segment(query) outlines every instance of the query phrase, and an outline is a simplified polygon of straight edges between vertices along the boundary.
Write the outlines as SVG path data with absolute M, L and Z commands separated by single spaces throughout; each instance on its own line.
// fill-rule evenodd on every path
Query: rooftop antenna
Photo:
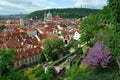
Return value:
M 82 9 L 82 5 L 81 3 L 81 7 Z

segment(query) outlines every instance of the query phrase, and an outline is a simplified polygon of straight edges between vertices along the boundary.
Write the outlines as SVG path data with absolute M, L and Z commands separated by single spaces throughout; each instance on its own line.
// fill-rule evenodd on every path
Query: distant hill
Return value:
M 38 19 L 39 19 L 43 20 L 45 11 L 47 13 L 50 11 L 51 12 L 53 16 L 57 16 L 58 14 L 61 18 L 65 18 L 74 19 L 72 18 L 76 19 L 74 18 L 80 18 L 86 16 L 90 14 L 95 14 L 100 12 L 102 10 L 98 9 L 94 9 L 82 8 L 65 8 L 61 9 L 52 9 L 40 10 L 33 12 L 28 15 L 27 14 L 27 18 L 36 18 L 37 15 Z
M 0 15 L 0 20 L 4 20 L 13 19 L 19 19 L 21 16 L 21 14 L 14 14 L 10 15 Z M 23 19 L 26 15 L 27 17 L 27 14 L 22 14 Z

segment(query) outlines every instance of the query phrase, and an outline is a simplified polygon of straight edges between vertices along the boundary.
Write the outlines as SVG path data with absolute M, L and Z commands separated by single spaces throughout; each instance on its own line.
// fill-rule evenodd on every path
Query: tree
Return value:
M 114 22 L 114 20 L 111 9 L 107 6 L 104 6 L 103 8 L 100 16 L 103 23 L 105 24 L 109 24 Z
M 120 23 L 120 0 L 108 0 L 109 3 L 108 4 L 109 8 L 112 12 L 112 17 L 114 17 L 114 22 L 116 23 Z
M 88 67 L 92 67 L 97 70 L 101 70 L 101 69 L 106 67 L 109 62 L 109 61 L 111 57 L 111 52 L 107 50 L 105 45 L 102 43 L 97 43 L 91 48 L 90 48 L 87 54 L 88 55 L 84 57 L 82 61 L 82 64 L 85 64 L 87 68 Z
M 45 68 L 41 67 L 35 70 L 35 77 L 37 78 L 43 74 L 44 73 L 45 73 L 44 69 Z
M 13 69 L 14 70 L 11 70 L 9 74 L 5 76 L 0 77 L 0 80 L 29 80 L 28 77 L 24 76 L 24 73 L 21 71 L 17 71 Z
M 40 64 L 45 62 L 46 60 L 44 55 L 45 54 L 41 52 L 39 56 L 39 62 Z
M 0 30 L 3 30 L 5 27 L 5 25 L 0 25 Z
M 110 34 L 112 35 L 109 35 L 109 37 L 107 41 L 106 42 L 107 45 L 109 49 L 112 53 L 116 59 L 117 62 L 120 69 L 120 31 L 117 31 L 116 28 L 117 26 L 118 28 L 120 25 L 118 26 L 117 25 L 119 24 L 116 25 L 112 25 L 112 30 Z
M 15 59 L 13 55 L 17 52 L 16 51 L 12 49 L 8 49 L 8 50 L 1 49 L 0 52 L 0 75 L 2 75 L 2 76 L 9 72 L 12 67 L 13 67 L 13 63 Z
M 30 69 L 25 70 L 24 75 L 30 79 L 31 80 L 35 80 L 35 76 L 34 72 L 32 68 L 28 68 Z
M 58 15 L 63 18 L 76 19 L 81 18 L 88 15 L 92 13 L 95 14 L 101 11 L 98 9 L 94 9 L 80 8 L 68 8 L 64 9 L 51 9 L 41 10 L 33 12 L 26 16 L 26 17 L 35 19 L 36 15 L 38 18 L 39 19 L 43 20 L 44 14 L 45 12 L 52 11 L 50 12 L 54 15 L 52 16 L 57 16 Z
M 120 69 L 120 48 L 119 50 L 120 46 L 120 0 L 108 0 L 108 6 L 106 6 L 110 9 L 108 10 L 111 10 L 111 15 L 113 18 L 113 24 L 111 25 L 113 28 L 110 36 L 109 37 L 109 42 L 107 42 L 107 45 L 108 47 L 115 57 L 119 67 Z
M 46 73 L 42 72 L 43 70 L 42 71 L 40 70 L 41 72 L 38 72 L 38 73 L 41 73 L 39 74 L 40 76 L 38 77 L 38 80 L 52 80 L 55 75 L 55 69 L 53 67 L 49 67 L 48 70 L 46 71 Z M 41 74 L 41 75 L 40 74 Z
M 62 54 L 64 52 L 62 51 L 64 47 L 63 42 L 61 39 L 56 38 L 52 38 L 50 39 L 46 39 L 44 42 L 42 53 L 44 54 L 46 60 L 49 61 L 53 61 L 58 59 L 58 54 Z
M 98 15 L 92 15 L 88 16 L 85 20 L 84 19 L 81 26 L 80 29 L 82 31 L 81 36 L 80 42 L 83 43 L 87 43 L 87 44 L 91 42 L 91 41 L 94 37 L 94 33 L 95 34 L 99 31 L 100 27 L 100 23 L 99 19 L 98 21 L 99 17 Z

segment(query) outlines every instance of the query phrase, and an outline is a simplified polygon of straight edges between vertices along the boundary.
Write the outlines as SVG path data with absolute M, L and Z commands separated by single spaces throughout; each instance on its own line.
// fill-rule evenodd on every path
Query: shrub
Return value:
M 37 77 L 41 76 L 44 72 L 44 68 L 42 67 L 41 67 L 36 70 L 35 71 L 35 77 Z
M 83 50 L 83 54 L 86 54 L 89 49 L 89 46 L 85 45 L 84 47 L 83 45 L 82 52 Z

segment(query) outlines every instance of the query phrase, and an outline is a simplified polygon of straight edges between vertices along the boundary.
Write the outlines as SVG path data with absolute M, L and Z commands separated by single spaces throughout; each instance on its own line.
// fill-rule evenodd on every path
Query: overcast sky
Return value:
M 39 10 L 54 8 L 78 8 L 82 6 L 84 8 L 88 8 L 99 9 L 103 9 L 101 8 L 107 4 L 107 0 L 1 0 L 0 3 L 0 14 L 6 15 L 11 14 L 18 14 L 22 12 L 22 13 L 27 14 L 34 11 Z

